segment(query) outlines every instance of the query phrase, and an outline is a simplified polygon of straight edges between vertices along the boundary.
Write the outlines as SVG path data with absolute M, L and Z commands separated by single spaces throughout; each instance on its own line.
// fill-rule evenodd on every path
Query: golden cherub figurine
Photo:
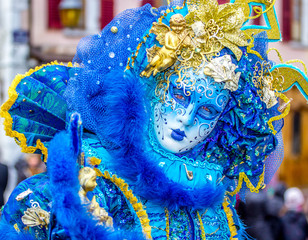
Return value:
M 192 42 L 191 33 L 186 27 L 186 21 L 184 17 L 180 14 L 174 14 L 170 19 L 170 28 L 166 25 L 162 23 L 154 23 L 152 29 L 149 31 L 157 35 L 156 40 L 164 47 L 160 48 L 155 45 L 153 48 L 147 50 L 149 63 L 139 76 L 150 77 L 153 72 L 154 77 L 157 73 L 165 70 L 176 62 L 177 56 L 177 52 L 180 51 L 184 47 L 192 47 Z
M 83 204 L 85 204 L 89 205 L 89 210 L 92 214 L 100 223 L 101 224 L 103 224 L 108 227 L 113 227 L 113 219 L 109 216 L 105 209 L 100 207 L 96 200 L 96 197 L 94 196 L 91 201 L 87 198 L 87 193 L 94 190 L 97 185 L 96 181 L 96 177 L 97 177 L 96 173 L 93 169 L 88 167 L 84 167 L 79 171 L 79 175 L 78 177 L 81 187 L 78 193 Z

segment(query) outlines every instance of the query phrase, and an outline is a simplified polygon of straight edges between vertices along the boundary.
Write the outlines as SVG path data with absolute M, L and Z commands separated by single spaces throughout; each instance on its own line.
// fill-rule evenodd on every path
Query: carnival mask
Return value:
M 166 97 L 165 101 L 156 103 L 154 107 L 154 129 L 157 140 L 163 148 L 173 153 L 183 153 L 191 150 L 205 139 L 211 132 L 215 126 L 229 99 L 229 90 L 225 89 L 224 88 L 225 83 L 216 82 L 212 77 L 206 75 L 202 72 L 197 75 L 191 70 L 188 73 L 190 82 L 194 82 L 193 91 L 188 91 L 184 81 L 179 83 L 176 76 L 171 76 L 170 81 L 169 88 L 166 92 Z

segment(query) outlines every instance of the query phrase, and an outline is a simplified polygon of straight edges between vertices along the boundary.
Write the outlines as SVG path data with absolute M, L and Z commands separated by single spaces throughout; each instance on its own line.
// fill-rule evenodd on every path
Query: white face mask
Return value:
M 193 74 L 191 70 L 190 75 L 196 81 L 195 85 L 195 89 L 190 95 L 185 92 L 185 85 L 182 84 L 181 88 L 176 82 L 175 84 L 176 79 L 171 77 L 169 89 L 166 93 L 166 101 L 162 103 L 160 102 L 154 106 L 154 129 L 157 140 L 163 148 L 173 153 L 181 153 L 189 151 L 204 140 L 211 132 L 215 126 L 229 99 L 229 90 L 224 89 L 224 83 L 218 83 L 214 81 L 214 79 L 201 73 L 198 75 Z

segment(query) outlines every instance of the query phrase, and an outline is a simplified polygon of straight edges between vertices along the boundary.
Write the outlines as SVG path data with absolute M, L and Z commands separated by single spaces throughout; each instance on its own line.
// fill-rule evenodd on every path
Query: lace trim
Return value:
M 47 162 L 48 151 L 39 138 L 36 142 L 36 146 L 27 146 L 27 139 L 24 134 L 13 130 L 12 128 L 13 120 L 9 112 L 10 109 L 13 105 L 18 97 L 18 93 L 16 92 L 16 88 L 22 79 L 47 66 L 58 65 L 64 65 L 63 63 L 59 63 L 56 61 L 50 63 L 35 67 L 35 69 L 31 69 L 24 74 L 18 74 L 14 79 L 11 85 L 8 90 L 9 98 L 1 107 L 0 112 L 0 116 L 4 118 L 4 128 L 7 136 L 13 137 L 17 140 L 16 143 L 21 147 L 21 151 L 27 153 L 33 153 L 37 150 L 41 150 L 44 157 L 44 162 Z M 73 67 L 73 65 L 70 61 L 67 66 L 69 67 Z

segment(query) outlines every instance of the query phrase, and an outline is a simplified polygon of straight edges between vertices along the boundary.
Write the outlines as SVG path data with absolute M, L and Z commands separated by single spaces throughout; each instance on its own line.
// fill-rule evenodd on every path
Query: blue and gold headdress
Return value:
M 244 181 L 251 191 L 259 191 L 271 178 L 283 159 L 283 152 L 281 132 L 283 118 L 288 114 L 290 107 L 290 101 L 283 93 L 295 85 L 307 99 L 308 82 L 307 73 L 290 64 L 300 60 L 293 60 L 276 64 L 268 59 L 268 52 L 274 49 L 267 49 L 267 43 L 280 40 L 281 36 L 274 6 L 275 1 L 254 1 L 240 0 L 220 5 L 216 0 L 192 0 L 184 2 L 183 6 L 169 8 L 158 20 L 144 36 L 136 51 L 129 60 L 126 68 L 143 78 L 145 82 L 157 81 L 155 92 L 160 96 L 160 100 L 165 101 L 164 93 L 168 90 L 171 75 L 177 74 L 179 86 L 185 85 L 189 89 L 188 94 L 196 89 L 195 84 L 189 77 L 188 69 L 194 69 L 196 75 L 201 69 L 205 74 L 214 78 L 216 82 L 225 81 L 225 87 L 231 91 L 231 99 L 215 129 L 211 134 L 205 148 L 205 152 L 207 161 L 219 162 L 224 167 L 226 176 L 239 180 L 230 192 L 232 196 L 242 189 Z M 264 16 L 265 26 L 250 25 L 250 20 Z M 180 19 L 180 24 L 174 24 L 174 18 Z M 279 108 L 279 98 L 281 103 Z

